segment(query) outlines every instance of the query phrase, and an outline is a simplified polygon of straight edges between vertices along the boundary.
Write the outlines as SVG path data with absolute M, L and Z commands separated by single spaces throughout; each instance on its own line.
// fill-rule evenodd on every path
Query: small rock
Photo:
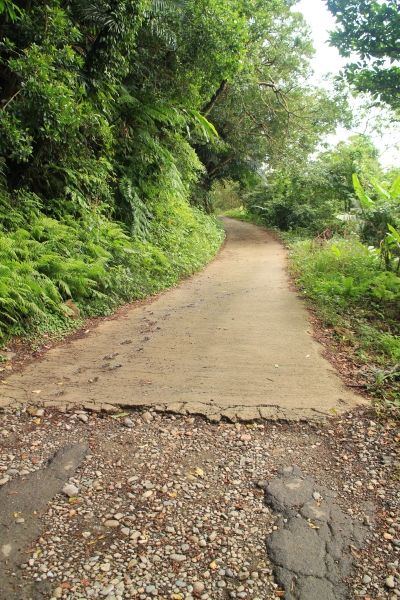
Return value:
M 145 592 L 147 593 L 151 593 L 156 589 L 154 585 L 148 585 L 147 587 L 146 585 Z
M 147 411 L 146 412 L 142 414 L 142 419 L 147 423 L 148 423 L 153 420 L 153 417 L 151 413 Z
M 128 417 L 124 419 L 123 423 L 125 427 L 131 428 L 135 427 L 135 423 Z
M 53 593 L 53 597 L 57 599 L 57 600 L 62 598 L 63 590 L 61 587 L 58 587 L 54 589 L 52 595 Z
M 319 493 L 320 492 L 314 491 L 312 495 L 314 499 L 315 500 L 317 501 L 321 499 L 321 494 Z
M 259 576 L 258 572 L 255 572 L 255 571 L 251 573 L 251 577 L 253 580 L 257 580 Z
M 174 553 L 169 556 L 170 560 L 174 561 L 175 562 L 184 562 L 186 559 L 186 555 L 176 554 Z
M 45 413 L 44 409 L 38 409 L 36 412 L 36 416 L 39 417 L 43 417 Z
M 371 582 L 371 577 L 366 574 L 365 574 L 362 579 L 362 582 L 365 584 L 367 584 Z
M 385 583 L 388 588 L 394 588 L 395 586 L 394 576 L 392 575 L 390 575 L 390 576 L 386 578 Z
M 78 417 L 77 418 L 83 422 L 85 422 L 85 424 L 88 420 L 88 416 L 85 414 L 80 414 L 76 416 Z
M 107 520 L 104 522 L 104 526 L 112 528 L 119 527 L 119 521 L 117 520 Z
M 203 583 L 199 581 L 197 581 L 193 583 L 193 589 L 194 593 L 199 594 L 200 594 L 204 591 L 205 587 Z
M 77 496 L 79 491 L 77 487 L 73 484 L 67 484 L 63 487 L 62 491 L 64 494 L 70 497 L 72 497 Z

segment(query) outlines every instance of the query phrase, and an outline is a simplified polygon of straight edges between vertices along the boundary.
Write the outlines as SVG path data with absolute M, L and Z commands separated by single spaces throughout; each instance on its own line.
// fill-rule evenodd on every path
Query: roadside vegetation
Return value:
M 118 305 L 155 293 L 197 270 L 216 254 L 224 235 L 215 213 L 222 212 L 279 230 L 291 246 L 292 268 L 300 285 L 339 344 L 351 354 L 364 373 L 365 385 L 389 404 L 399 404 L 400 336 L 398 317 L 400 305 L 400 169 L 383 170 L 375 147 L 366 135 L 354 136 L 332 148 L 321 148 L 321 143 L 339 124 L 350 127 L 353 119 L 348 102 L 349 93 L 369 93 L 369 105 L 389 107 L 392 122 L 398 122 L 399 88 L 393 37 L 398 35 L 399 23 L 395 1 L 379 5 L 371 0 L 360 3 L 347 0 L 327 1 L 339 24 L 331 39 L 344 56 L 357 52 L 361 61 L 348 67 L 326 90 L 310 83 L 310 59 L 314 52 L 305 20 L 284 0 L 149 0 L 48 2 L 0 0 L 0 340 L 3 345 L 13 336 L 64 335 L 88 316 L 110 314 Z M 374 44 L 376 31 L 382 43 Z M 369 23 L 363 18 L 367 6 Z

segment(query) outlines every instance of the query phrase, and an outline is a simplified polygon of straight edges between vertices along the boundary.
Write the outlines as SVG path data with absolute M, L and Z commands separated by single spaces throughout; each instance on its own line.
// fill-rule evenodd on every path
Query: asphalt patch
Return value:
M 36 541 L 42 531 L 42 523 L 41 518 L 48 508 L 48 503 L 56 494 L 60 492 L 65 483 L 82 463 L 85 456 L 90 450 L 86 442 L 81 442 L 59 449 L 45 468 L 4 485 L 0 490 L 0 597 L 9 600 L 41 599 L 47 591 L 46 586 L 23 587 L 19 584 L 18 566 L 29 559 L 29 550 Z
M 259 485 L 265 489 L 265 501 L 275 511 L 280 513 L 280 517 L 275 524 L 277 528 L 267 539 L 267 549 L 270 561 L 275 565 L 275 576 L 287 600 L 345 600 L 349 593 L 344 581 L 350 574 L 352 558 L 351 548 L 360 548 L 368 528 L 344 513 L 335 502 L 335 493 L 328 489 L 316 485 L 312 477 L 305 476 L 297 466 L 288 466 L 279 469 L 277 478 L 269 482 L 260 482 Z

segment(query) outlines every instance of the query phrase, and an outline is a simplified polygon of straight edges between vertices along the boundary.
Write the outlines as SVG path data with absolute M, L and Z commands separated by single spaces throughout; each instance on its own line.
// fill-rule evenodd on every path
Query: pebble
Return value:
M 74 497 L 78 495 L 79 491 L 78 487 L 76 485 L 69 483 L 71 484 L 67 484 L 62 488 L 62 492 L 66 495 L 70 497 Z
M 176 554 L 174 553 L 169 556 L 170 560 L 174 561 L 175 562 L 184 562 L 186 559 L 186 555 Z
M 385 583 L 388 588 L 394 588 L 395 586 L 394 576 L 392 575 L 391 575 L 385 579 Z
M 195 581 L 193 585 L 193 590 L 195 594 L 201 594 L 204 590 L 205 588 L 204 583 L 203 583 L 199 581 Z
M 142 414 L 142 419 L 147 423 L 151 422 L 153 419 L 153 417 L 151 413 L 147 411 Z
M 135 427 L 135 423 L 130 418 L 126 417 L 123 422 L 124 425 L 129 428 L 133 428 Z
M 88 416 L 85 414 L 79 414 L 78 413 L 77 418 L 80 420 L 85 423 L 88 421 Z
M 112 528 L 119 527 L 120 524 L 118 520 L 107 520 L 104 522 L 104 526 L 107 527 Z

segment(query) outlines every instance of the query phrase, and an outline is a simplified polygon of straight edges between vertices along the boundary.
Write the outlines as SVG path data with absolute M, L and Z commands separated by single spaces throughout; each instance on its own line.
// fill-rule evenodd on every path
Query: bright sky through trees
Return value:
M 341 57 L 338 50 L 334 47 L 329 46 L 328 40 L 329 36 L 329 31 L 335 29 L 335 20 L 332 14 L 327 10 L 324 0 L 301 0 L 292 9 L 303 14 L 311 29 L 316 53 L 311 62 L 313 67 L 315 80 L 321 84 L 320 79 L 329 72 L 334 75 L 338 74 L 341 69 L 350 60 Z M 390 148 L 384 152 L 387 146 L 391 145 L 398 140 L 400 143 L 400 134 L 398 130 L 389 132 L 380 139 L 376 134 L 373 137 L 374 142 L 383 154 L 380 159 L 384 167 L 393 164 L 400 167 L 400 152 L 394 148 Z M 335 144 L 337 141 L 347 139 L 353 132 L 348 131 L 343 128 L 338 128 L 336 136 L 329 136 L 328 141 Z M 364 127 L 358 127 L 354 133 L 360 133 L 363 131 Z

